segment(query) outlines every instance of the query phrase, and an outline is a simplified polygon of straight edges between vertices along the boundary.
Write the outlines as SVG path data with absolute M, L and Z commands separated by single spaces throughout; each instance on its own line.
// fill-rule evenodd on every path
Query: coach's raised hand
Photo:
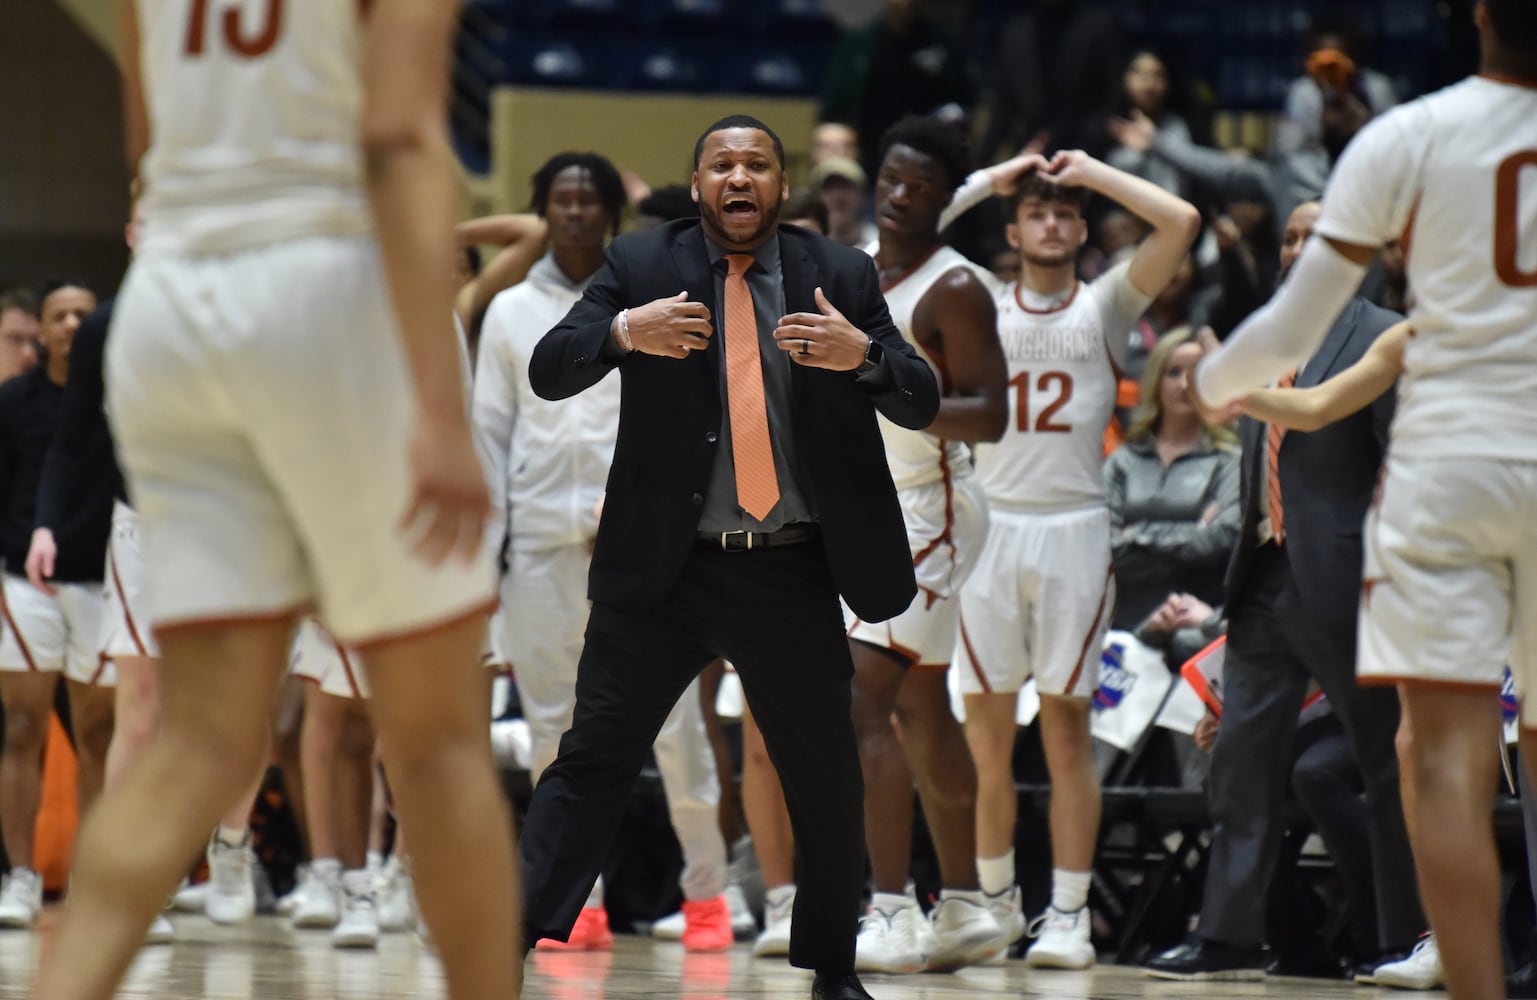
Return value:
M 689 302 L 687 290 L 671 297 L 655 300 L 642 306 L 627 310 L 615 319 L 612 332 L 615 342 L 625 350 L 672 358 L 684 358 L 694 351 L 705 349 L 714 331 L 710 311 L 702 302 Z

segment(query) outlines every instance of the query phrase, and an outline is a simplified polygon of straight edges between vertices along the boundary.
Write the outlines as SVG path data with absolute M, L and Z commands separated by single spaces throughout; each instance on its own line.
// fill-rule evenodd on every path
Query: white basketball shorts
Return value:
M 102 618 L 101 655 L 109 659 L 120 657 L 159 657 L 159 649 L 145 614 L 144 569 L 137 512 L 119 501 L 114 507 L 105 578 L 105 601 Z
M 954 649 L 962 693 L 1015 693 L 1033 676 L 1041 694 L 1088 698 L 1097 686 L 1101 653 L 1114 604 L 1114 582 L 1111 567 L 1109 513 L 1104 508 L 1045 514 L 1001 511 L 993 507 L 988 543 L 960 598 L 960 640 Z
M 101 584 L 57 584 L 53 596 L 33 586 L 26 578 L 8 573 L 3 578 L 4 637 L 0 641 L 0 670 L 63 673 L 68 679 L 82 683 L 111 686 L 115 681 L 115 672 L 99 653 L 103 599 Z
M 900 653 L 912 667 L 947 669 L 957 638 L 957 596 L 976 565 L 988 538 L 989 523 L 986 497 L 974 477 L 968 476 L 956 482 L 941 481 L 903 489 L 897 495 L 903 511 L 919 591 L 908 609 L 889 621 L 875 623 L 862 621 L 845 605 L 845 623 L 850 638 Z
M 108 408 L 143 532 L 150 616 L 157 631 L 198 623 L 285 617 L 313 608 L 343 644 L 357 646 L 397 638 L 491 609 L 494 592 L 494 558 L 429 566 L 414 554 L 400 524 L 409 496 L 408 444 L 414 421 L 412 386 L 374 244 L 370 239 L 314 238 L 218 257 L 141 256 L 134 261 L 118 302 L 107 358 Z M 442 351 L 456 352 L 453 326 L 444 318 Z

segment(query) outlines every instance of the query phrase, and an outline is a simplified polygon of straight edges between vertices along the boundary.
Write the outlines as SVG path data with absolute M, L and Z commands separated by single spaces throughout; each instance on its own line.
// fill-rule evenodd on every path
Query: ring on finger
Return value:
M 805 339 L 802 339 L 802 349 L 798 352 L 802 355 L 805 355 L 809 354 L 809 340 Z

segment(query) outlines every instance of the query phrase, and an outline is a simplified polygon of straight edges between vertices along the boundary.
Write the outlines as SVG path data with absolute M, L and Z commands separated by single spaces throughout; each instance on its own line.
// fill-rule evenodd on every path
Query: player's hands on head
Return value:
M 782 317 L 774 333 L 778 348 L 789 354 L 792 361 L 803 366 L 838 371 L 849 371 L 860 367 L 864 362 L 870 338 L 855 327 L 827 298 L 819 286 L 813 291 L 819 313 L 793 313 Z
M 1005 198 L 1012 196 L 1016 191 L 1021 180 L 1033 172 L 1046 170 L 1048 162 L 1039 150 L 1028 147 L 1018 155 L 986 169 L 994 193 Z
M 1050 180 L 1062 187 L 1077 187 L 1089 185 L 1091 181 L 1093 170 L 1101 164 L 1083 150 L 1064 150 L 1058 152 L 1048 161 L 1045 171 Z
M 462 415 L 435 416 L 419 414 L 410 442 L 411 495 L 399 528 L 411 538 L 415 552 L 431 566 L 453 559 L 467 564 L 482 555 L 482 541 L 491 507 L 483 468 L 474 447 L 467 421 Z
M 26 576 L 33 586 L 50 595 L 54 595 L 57 591 L 46 582 L 54 576 L 57 553 L 56 541 L 51 530 L 46 528 L 38 528 L 33 533 L 25 566 Z
M 689 301 L 687 290 L 673 296 L 661 299 L 627 310 L 628 334 L 634 349 L 641 353 L 678 359 L 685 358 L 694 351 L 704 350 L 714 332 L 709 308 L 702 302 Z

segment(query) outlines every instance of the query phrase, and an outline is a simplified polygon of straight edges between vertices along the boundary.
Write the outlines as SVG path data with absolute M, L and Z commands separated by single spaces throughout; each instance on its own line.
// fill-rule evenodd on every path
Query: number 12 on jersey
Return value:
M 1056 394 L 1040 412 L 1034 423 L 1034 431 L 1040 433 L 1068 433 L 1073 429 L 1070 424 L 1055 422 L 1056 414 L 1072 399 L 1074 380 L 1070 374 L 1060 371 L 1048 371 L 1040 374 L 1033 382 L 1034 391 L 1045 393 L 1055 390 Z M 1009 384 L 1015 394 L 1016 429 L 1021 432 L 1028 432 L 1032 429 L 1030 419 L 1030 398 L 1032 390 L 1032 373 L 1023 372 L 1009 380 Z
M 248 59 L 260 58 L 274 47 L 282 31 L 285 0 L 265 0 L 254 5 L 265 9 L 257 24 L 248 26 L 245 22 L 245 5 L 232 6 L 225 9 L 220 20 L 222 42 L 230 53 Z M 184 47 L 184 55 L 195 58 L 204 56 L 208 41 L 208 16 L 211 0 L 190 0 L 187 30 Z

